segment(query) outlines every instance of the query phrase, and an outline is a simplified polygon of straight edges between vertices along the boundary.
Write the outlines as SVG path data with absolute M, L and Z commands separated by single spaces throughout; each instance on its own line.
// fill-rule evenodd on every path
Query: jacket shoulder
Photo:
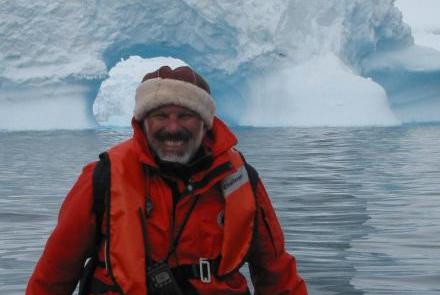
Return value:
M 124 141 L 110 147 L 108 150 L 104 151 L 100 154 L 100 159 L 104 153 L 107 153 L 112 160 L 121 159 L 124 161 L 127 157 L 128 156 L 137 154 L 137 153 L 134 140 L 131 138 Z
M 114 145 L 107 150 L 107 152 L 112 153 L 120 153 L 132 149 L 134 145 L 134 140 L 131 138 L 119 143 L 118 143 L 115 145 Z

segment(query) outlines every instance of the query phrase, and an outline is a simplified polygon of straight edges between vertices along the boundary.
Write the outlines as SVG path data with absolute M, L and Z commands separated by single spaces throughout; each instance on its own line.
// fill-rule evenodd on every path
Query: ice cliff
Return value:
M 209 82 L 217 102 L 219 115 L 231 123 L 261 126 L 323 126 L 391 125 L 412 121 L 440 121 L 440 52 L 415 45 L 409 27 L 402 22 L 402 17 L 393 0 L 242 0 L 203 1 L 199 0 L 138 0 L 116 1 L 84 0 L 64 1 L 58 0 L 0 1 L 0 129 L 90 128 L 98 124 L 121 125 L 128 124 L 131 113 L 133 89 L 143 74 L 156 66 L 157 56 L 172 56 L 176 66 L 184 62 L 196 68 Z

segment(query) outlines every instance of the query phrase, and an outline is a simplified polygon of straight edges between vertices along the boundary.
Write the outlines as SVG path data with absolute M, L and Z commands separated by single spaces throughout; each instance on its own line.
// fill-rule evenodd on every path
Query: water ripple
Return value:
M 386 128 L 242 128 L 235 130 L 240 140 L 240 148 L 249 160 L 258 170 L 265 183 L 284 229 L 286 248 L 296 256 L 300 272 L 306 280 L 312 295 L 411 294 L 435 295 L 440 293 L 440 127 L 427 125 Z M 84 131 L 20 132 L 0 133 L 0 294 L 22 294 L 29 276 L 56 221 L 59 207 L 66 193 L 77 177 L 83 165 L 96 159 L 98 154 L 114 143 L 130 136 L 129 129 L 103 129 Z

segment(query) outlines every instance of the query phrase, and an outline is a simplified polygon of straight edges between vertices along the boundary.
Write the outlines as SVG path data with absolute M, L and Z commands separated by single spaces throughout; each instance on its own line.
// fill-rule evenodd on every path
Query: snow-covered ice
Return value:
M 82 1 L 40 0 L 30 1 L 0 1 L 0 129 L 90 128 L 97 125 L 128 125 L 131 112 L 133 89 L 144 73 L 152 69 L 135 56 L 141 56 L 147 64 L 153 63 L 150 58 L 169 56 L 191 65 L 207 78 L 213 91 L 219 114 L 231 123 L 261 126 L 329 125 L 333 126 L 390 125 L 412 121 L 440 121 L 439 94 L 435 85 L 440 85 L 440 52 L 429 51 L 430 67 L 419 61 L 424 51 L 415 47 L 410 27 L 402 21 L 402 16 L 392 0 L 288 0 L 202 1 L 198 0 L 106 1 L 86 0 Z M 270 93 L 270 99 L 261 97 L 261 93 L 276 87 L 281 80 L 289 84 L 272 90 L 279 92 Z M 414 81 L 419 92 L 415 97 L 410 90 Z M 411 78 L 402 83 L 402 76 Z M 399 85 L 403 90 L 395 89 Z
M 134 106 L 134 97 L 136 89 L 146 72 L 151 72 L 163 65 L 168 65 L 173 68 L 188 65 L 179 59 L 159 57 L 157 58 L 144 59 L 138 56 L 132 56 L 126 60 L 122 60 L 113 67 L 109 73 L 109 78 L 103 81 L 93 106 L 93 113 L 98 123 L 104 126 L 126 126 L 131 119 Z
M 269 126 L 359 126 L 372 125 L 383 126 L 396 125 L 400 123 L 389 108 L 386 94 L 383 88 L 373 81 L 354 74 L 352 70 L 344 64 L 335 55 L 327 54 L 310 60 L 305 63 L 259 77 L 249 87 L 249 95 L 254 99 L 246 106 L 246 111 L 240 122 L 241 124 L 256 126 L 260 125 Z

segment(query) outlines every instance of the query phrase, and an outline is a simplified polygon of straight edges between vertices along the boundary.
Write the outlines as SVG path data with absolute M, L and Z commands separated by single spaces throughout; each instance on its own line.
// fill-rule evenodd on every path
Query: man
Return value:
M 80 277 L 85 283 L 80 292 L 85 294 L 250 294 L 245 278 L 238 270 L 244 262 L 248 262 L 256 294 L 307 294 L 305 283 L 297 273 L 295 259 L 285 251 L 282 231 L 267 194 L 261 181 L 235 148 L 237 139 L 222 121 L 215 116 L 215 105 L 208 85 L 202 77 L 188 67 L 175 68 L 163 67 L 145 76 L 136 93 L 133 123 L 134 134 L 132 138 L 111 148 L 102 158 L 100 162 L 87 165 L 63 203 L 57 225 L 50 238 L 29 282 L 26 294 L 72 294 Z M 90 256 L 92 260 L 84 272 L 84 262 Z M 99 176 L 104 170 L 107 166 L 108 178 Z M 101 205 L 97 201 L 100 197 L 105 198 Z M 96 179 L 108 179 L 99 183 Z M 102 215 L 96 207 L 102 207 Z

